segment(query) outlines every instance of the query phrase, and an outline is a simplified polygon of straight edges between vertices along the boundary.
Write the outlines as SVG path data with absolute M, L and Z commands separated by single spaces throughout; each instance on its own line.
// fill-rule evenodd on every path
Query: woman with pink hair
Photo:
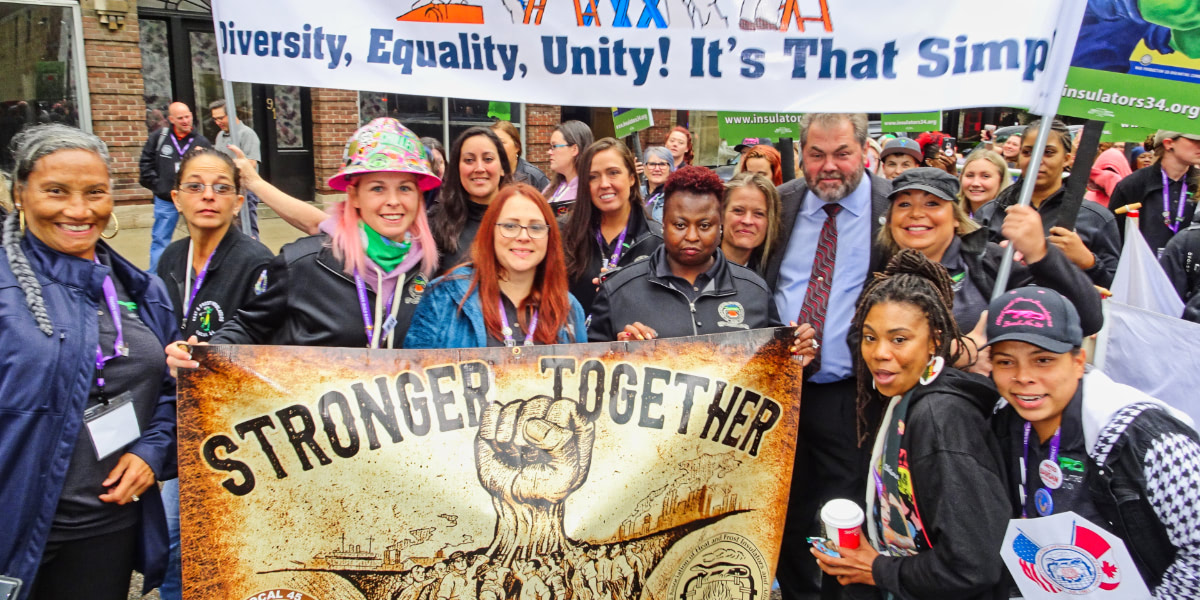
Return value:
M 210 341 L 214 343 L 295 345 L 338 347 L 400 347 L 420 298 L 437 265 L 438 253 L 427 221 L 423 193 L 441 184 L 432 170 L 426 150 L 416 135 L 392 118 L 379 118 L 360 128 L 347 143 L 344 167 L 328 181 L 331 188 L 346 191 L 346 199 L 329 207 L 327 219 L 319 225 L 319 234 L 285 245 L 266 271 L 264 292 L 241 309 Z M 167 350 L 169 364 L 175 367 L 196 367 L 185 350 L 171 345 Z

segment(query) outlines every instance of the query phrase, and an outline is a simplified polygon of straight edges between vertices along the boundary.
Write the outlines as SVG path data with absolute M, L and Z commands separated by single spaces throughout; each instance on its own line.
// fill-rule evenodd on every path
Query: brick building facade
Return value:
M 208 119 L 207 103 L 221 96 L 219 74 L 214 57 L 202 58 L 214 54 L 212 24 L 205 0 L 0 0 L 0 16 L 25 12 L 28 18 L 8 21 L 33 23 L 13 32 L 13 39 L 30 39 L 33 35 L 69 37 L 75 35 L 75 27 L 59 29 L 37 25 L 53 20 L 33 13 L 58 10 L 79 15 L 78 37 L 82 38 L 82 61 L 71 55 L 64 70 L 82 74 L 87 87 L 76 91 L 75 101 L 81 109 L 73 124 L 90 129 L 107 143 L 112 156 L 115 201 L 123 205 L 150 203 L 150 192 L 138 184 L 138 158 L 149 133 L 164 124 L 163 115 L 170 100 L 181 100 L 193 107 L 197 129 L 212 137 L 216 128 Z M 364 96 L 361 92 L 321 88 L 284 90 L 292 96 L 280 96 L 280 87 L 235 84 L 239 114 L 258 132 L 265 148 L 272 147 L 266 134 L 275 134 L 266 117 L 277 122 L 277 110 L 293 98 L 290 128 L 303 131 L 295 136 L 295 151 L 310 155 L 303 168 L 271 172 L 273 157 L 264 152 L 265 174 L 274 182 L 290 177 L 288 191 L 310 200 L 336 193 L 323 183 L 340 168 L 345 141 L 365 119 Z M 612 134 L 612 124 L 606 109 L 529 104 L 523 106 L 524 124 L 515 109 L 511 119 L 526 130 L 525 158 L 545 171 L 549 167 L 545 150 L 554 126 L 569 117 L 587 121 L 598 138 Z M 0 77 L 0 102 L 23 105 L 29 113 L 13 131 L 38 120 L 37 112 L 55 103 L 56 99 L 27 82 L 4 82 Z M 661 144 L 676 118 L 672 110 L 654 110 L 655 127 L 640 133 L 642 145 Z M 18 73 L 50 61 L 37 57 L 0 59 L 5 72 Z M 426 130 L 448 131 L 450 135 L 438 135 L 448 147 L 456 131 L 435 122 L 439 115 L 431 113 L 422 122 Z M 453 107 L 477 101 L 429 98 L 427 104 L 443 106 L 443 114 L 449 114 Z M 54 45 L 38 39 L 28 44 L 31 49 Z M 488 123 L 477 111 L 469 125 Z M 9 24 L 0 18 L 0 33 Z M 455 121 L 455 127 L 461 129 L 464 121 Z

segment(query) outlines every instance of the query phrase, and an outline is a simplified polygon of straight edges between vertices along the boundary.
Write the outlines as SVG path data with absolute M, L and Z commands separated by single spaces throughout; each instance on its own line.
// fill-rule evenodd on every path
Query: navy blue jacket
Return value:
M 459 311 L 459 305 L 471 284 L 474 271 L 468 267 L 460 267 L 447 275 L 434 280 L 424 294 L 414 314 L 404 342 L 405 349 L 482 348 L 487 346 L 487 333 L 477 289 L 471 291 L 471 295 Z M 587 342 L 583 309 L 575 298 L 569 295 L 571 314 L 566 326 L 560 330 L 557 341 L 561 344 Z
M 83 419 L 83 413 L 94 376 L 99 303 L 103 301 L 102 283 L 110 268 L 52 250 L 33 236 L 25 235 L 21 246 L 40 282 L 47 311 L 55 328 L 52 336 L 45 336 L 37 327 L 3 249 L 0 249 L 0 515 L 0 574 L 16 577 L 31 585 L 39 566 Z M 177 477 L 175 381 L 169 374 L 164 360 L 161 372 L 145 374 L 162 380 L 160 398 L 150 423 L 144 426 L 141 438 L 127 450 L 145 460 L 160 481 Z M 140 318 L 164 346 L 175 340 L 176 325 L 164 285 L 158 278 L 142 271 L 101 243 L 113 262 L 112 271 L 141 309 Z M 135 567 L 145 575 L 145 591 L 161 584 L 167 563 L 167 533 L 165 515 L 157 486 L 151 486 L 141 497 L 140 538 Z

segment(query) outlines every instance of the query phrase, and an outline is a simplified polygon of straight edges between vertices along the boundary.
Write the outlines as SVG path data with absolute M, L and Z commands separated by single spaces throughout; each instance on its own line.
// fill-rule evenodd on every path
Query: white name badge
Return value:
M 109 405 L 102 404 L 85 409 L 84 419 L 96 452 L 97 460 L 101 460 L 123 449 L 138 439 L 141 433 L 133 403 L 132 396 L 128 391 L 110 400 Z

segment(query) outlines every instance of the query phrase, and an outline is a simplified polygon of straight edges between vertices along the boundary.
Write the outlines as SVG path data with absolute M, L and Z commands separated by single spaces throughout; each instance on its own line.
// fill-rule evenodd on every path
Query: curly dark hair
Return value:
M 669 176 L 664 185 L 664 206 L 676 192 L 688 192 L 699 196 L 712 195 L 720 202 L 724 195 L 725 189 L 723 180 L 713 171 L 707 168 L 688 165 L 676 170 Z
M 884 404 L 885 399 L 872 385 L 872 375 L 863 358 L 860 342 L 866 316 L 875 305 L 889 302 L 910 304 L 922 311 L 926 317 L 935 346 L 935 356 L 941 356 L 949 364 L 955 364 L 960 357 L 963 346 L 963 337 L 955 321 L 953 313 L 953 282 L 944 268 L 939 264 L 930 261 L 917 250 L 907 249 L 899 252 L 890 260 L 883 273 L 875 273 L 871 282 L 866 285 L 857 305 L 851 328 L 851 340 L 857 384 L 857 424 L 858 442 L 860 446 L 871 437 L 873 424 L 868 422 L 867 409 L 874 403 Z

